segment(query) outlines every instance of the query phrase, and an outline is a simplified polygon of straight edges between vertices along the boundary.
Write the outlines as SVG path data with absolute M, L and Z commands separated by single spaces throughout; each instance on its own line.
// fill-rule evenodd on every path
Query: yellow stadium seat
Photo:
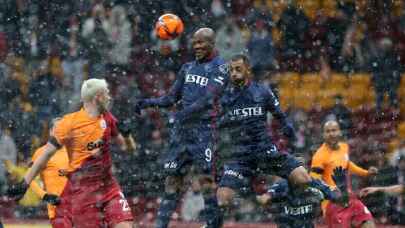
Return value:
M 315 89 L 319 90 L 321 86 L 322 82 L 322 80 L 319 74 L 313 74 L 309 73 L 307 74 L 301 75 L 301 79 L 300 86 L 298 87 L 306 89 L 311 89 L 315 90 Z
M 300 108 L 306 111 L 310 110 L 316 103 L 317 101 L 318 91 L 320 90 L 314 90 L 308 87 L 304 87 L 296 90 L 294 94 L 294 103 L 295 107 Z
M 342 95 L 344 99 L 344 103 L 349 107 L 353 109 L 359 108 L 362 105 L 366 103 L 366 99 L 368 91 L 364 85 L 360 84 L 356 84 L 349 86 Z
M 397 130 L 398 135 L 401 139 L 405 139 L 405 121 L 402 122 L 398 125 Z
M 287 86 L 280 86 L 279 89 L 279 98 L 281 106 L 283 110 L 287 110 L 290 107 L 294 105 L 294 94 L 295 90 L 293 89 L 291 89 Z
M 330 85 L 334 87 L 338 87 L 340 88 L 345 87 L 347 86 L 349 81 L 348 82 L 348 77 L 344 74 L 337 73 L 333 73 L 329 81 L 327 81 L 326 85 Z
M 354 74 L 350 75 L 349 80 L 350 85 L 356 84 L 362 84 L 364 86 L 369 87 L 371 84 L 371 76 L 370 74 L 366 74 L 360 73 L 358 74 Z
M 404 74 L 401 76 L 401 80 L 400 85 L 398 89 L 398 93 L 399 97 L 404 97 L 405 95 L 405 74 Z
M 341 95 L 342 96 L 346 93 L 346 89 L 344 87 L 332 86 L 328 86 L 319 90 L 318 96 L 318 100 L 321 107 L 325 109 L 327 108 L 331 108 L 335 103 L 335 98 L 337 95 Z
M 282 87 L 287 87 L 291 89 L 295 89 L 298 87 L 300 79 L 300 75 L 298 73 L 294 72 L 285 72 L 287 73 L 282 73 L 278 76 L 279 78 L 279 86 Z

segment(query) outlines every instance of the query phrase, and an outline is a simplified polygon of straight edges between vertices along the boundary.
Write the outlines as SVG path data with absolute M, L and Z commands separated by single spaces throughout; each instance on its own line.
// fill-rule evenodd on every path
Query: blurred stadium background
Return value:
M 0 167 L 0 193 L 4 195 L 7 184 L 21 179 L 34 149 L 46 142 L 48 122 L 51 118 L 76 109 L 80 105 L 78 96 L 83 79 L 93 77 L 106 78 L 111 84 L 114 101 L 113 113 L 121 119 L 132 119 L 131 106 L 137 97 L 159 96 L 165 93 L 174 79 L 180 64 L 192 58 L 189 39 L 195 29 L 202 26 L 212 26 L 217 32 L 217 47 L 222 56 L 227 58 L 237 53 L 246 53 L 250 56 L 257 79 L 273 87 L 281 101 L 282 107 L 294 121 L 299 137 L 297 147 L 309 159 L 322 140 L 320 132 L 321 121 L 333 117 L 341 123 L 346 139 L 352 147 L 352 160 L 365 167 L 375 165 L 382 171 L 373 179 L 354 179 L 354 189 L 369 185 L 387 185 L 404 183 L 405 167 L 405 79 L 403 75 L 405 59 L 405 3 L 401 0 L 172 0 L 153 1 L 131 0 L 86 0 L 80 1 L 44 0 L 35 1 L 21 0 L 0 0 L 0 159 L 5 162 Z M 166 146 L 166 113 L 149 108 L 132 128 L 140 147 L 132 154 L 114 153 L 115 165 L 114 171 L 131 203 L 138 221 L 150 224 L 154 219 L 162 186 L 162 176 L 156 162 Z M 29 194 L 17 204 L 4 197 L 0 198 L 0 217 L 14 223 L 24 221 L 46 221 L 46 207 L 34 194 Z M 380 224 L 405 224 L 405 218 L 402 197 L 391 197 L 380 194 L 366 198 L 365 202 Z M 186 32 L 178 39 L 166 42 L 156 39 L 152 32 L 155 20 L 165 12 L 175 13 L 183 19 Z M 229 221 L 249 223 L 272 222 L 272 215 L 257 205 L 252 197 L 241 201 L 227 217 Z M 174 220 L 200 221 L 201 196 L 190 189 L 184 196 L 183 203 L 174 216 Z M 279 132 L 273 130 L 277 123 L 269 119 L 269 132 L 282 150 L 287 144 Z M 257 179 L 255 189 L 259 192 L 274 178 L 264 176 Z M 224 133 L 220 147 L 221 155 L 226 154 L 229 138 Z M 36 224 L 28 227 L 43 227 Z M 21 225 L 5 227 L 27 227 Z

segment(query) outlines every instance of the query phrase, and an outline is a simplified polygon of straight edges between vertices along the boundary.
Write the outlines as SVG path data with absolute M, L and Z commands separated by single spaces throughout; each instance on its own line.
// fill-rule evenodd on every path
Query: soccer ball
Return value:
M 165 40 L 171 40 L 177 38 L 184 30 L 184 25 L 181 19 L 176 15 L 168 13 L 163 15 L 159 17 L 158 21 L 156 22 L 155 29 L 156 36 L 160 39 Z

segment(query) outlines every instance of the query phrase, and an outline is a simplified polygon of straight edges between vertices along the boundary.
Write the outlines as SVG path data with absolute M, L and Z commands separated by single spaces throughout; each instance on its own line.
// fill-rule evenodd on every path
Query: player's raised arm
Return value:
M 136 104 L 135 111 L 139 113 L 141 109 L 143 109 L 149 107 L 157 106 L 158 107 L 169 107 L 174 105 L 180 98 L 183 85 L 184 81 L 184 75 L 185 71 L 184 69 L 185 65 L 184 64 L 177 74 L 176 79 L 169 90 L 167 94 L 160 97 L 154 98 L 142 99 L 138 100 Z
M 289 138 L 289 140 L 295 141 L 296 139 L 296 135 L 295 130 L 292 123 L 288 118 L 286 114 L 281 110 L 280 102 L 271 90 L 272 89 L 268 88 L 267 93 L 267 101 L 266 99 L 267 105 L 267 109 L 271 112 L 274 117 L 280 121 L 284 135 Z
M 366 176 L 373 175 L 377 174 L 378 170 L 378 169 L 374 167 L 370 167 L 369 170 L 364 169 L 358 166 L 354 163 L 350 161 L 348 167 L 348 168 L 350 172 L 355 174 L 359 176 L 365 177 Z

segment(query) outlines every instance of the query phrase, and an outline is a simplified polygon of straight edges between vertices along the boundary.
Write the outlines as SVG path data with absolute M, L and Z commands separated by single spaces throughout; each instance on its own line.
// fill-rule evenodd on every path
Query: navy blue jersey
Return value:
M 283 179 L 270 187 L 268 191 L 271 195 L 271 204 L 272 212 L 275 216 L 276 223 L 284 227 L 298 228 L 307 227 L 313 227 L 313 220 L 321 214 L 321 207 L 320 202 L 324 197 L 321 191 L 314 188 L 307 188 L 306 190 L 302 191 L 293 190 L 289 185 L 287 180 Z
M 278 100 L 270 89 L 264 85 L 251 81 L 248 85 L 241 88 L 231 86 L 227 87 L 221 99 L 222 112 L 225 114 L 221 117 L 220 126 L 226 128 L 231 136 L 233 149 L 231 157 L 235 159 L 243 159 L 243 157 L 251 157 L 250 153 L 261 152 L 272 147 L 272 141 L 268 133 L 267 122 L 267 114 L 270 113 L 281 122 L 285 135 L 291 139 L 295 139 L 295 133 L 291 123 L 289 123 L 286 116 L 282 111 Z
M 168 107 L 173 105 L 181 99 L 182 108 L 178 109 L 188 122 L 197 122 L 207 120 L 209 120 L 217 115 L 217 113 L 214 107 L 215 100 L 218 99 L 226 86 L 229 78 L 228 73 L 228 68 L 226 62 L 220 57 L 218 56 L 206 62 L 202 62 L 194 61 L 183 64 L 174 83 L 170 89 L 167 95 L 157 98 L 146 99 L 147 106 L 151 106 Z

